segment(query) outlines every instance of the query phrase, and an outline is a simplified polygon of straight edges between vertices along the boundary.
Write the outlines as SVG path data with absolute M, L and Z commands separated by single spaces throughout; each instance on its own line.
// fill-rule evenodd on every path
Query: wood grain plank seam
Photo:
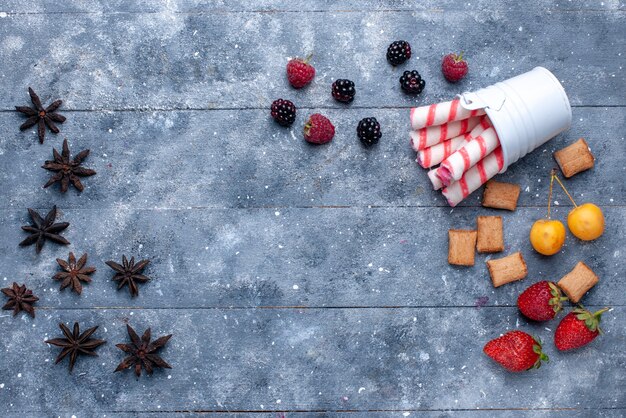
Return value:
M 488 309 L 492 308 L 497 309 L 506 309 L 517 308 L 517 305 L 501 304 L 503 305 L 486 305 L 478 307 L 474 304 L 470 305 L 402 305 L 392 306 L 380 305 L 360 306 L 356 305 L 336 306 L 323 306 L 315 305 L 311 306 L 289 305 L 270 305 L 248 306 L 214 306 L 200 307 L 196 306 L 160 307 L 126 306 L 105 306 L 83 307 L 65 307 L 43 306 L 37 306 L 38 310 L 58 311 L 109 310 L 328 310 L 355 310 L 378 309 L 382 310 L 405 309 Z M 596 303 L 584 305 L 589 308 L 601 308 L 610 305 L 612 309 L 626 307 L 626 304 L 599 304 Z
M 192 11 L 179 11 L 163 10 L 147 11 L 143 10 L 139 11 L 50 11 L 17 11 L 7 12 L 7 16 L 50 15 L 97 15 L 101 16 L 116 15 L 152 15 L 166 13 L 189 16 L 200 16 L 210 14 L 226 15 L 231 14 L 304 14 L 308 13 L 313 14 L 328 14 L 341 13 L 346 14 L 369 13 L 404 13 L 409 12 L 432 13 L 448 13 L 453 12 L 462 13 L 468 11 L 464 9 L 450 9 L 432 8 L 426 9 L 404 8 L 394 8 L 390 9 L 313 9 L 309 10 L 287 9 L 239 9 L 235 10 L 217 9 L 212 9 Z M 626 8 L 618 8 L 609 10 L 600 8 L 574 9 L 564 9 L 538 8 L 536 12 L 553 13 L 619 13 L 626 12 Z
M 468 209 L 484 208 L 479 204 L 458 206 L 454 208 L 450 208 L 446 203 L 442 202 L 440 206 L 434 205 L 391 205 L 387 206 L 383 205 L 351 205 L 345 206 L 341 205 L 299 206 L 202 206 L 180 207 L 128 207 L 126 209 L 138 212 L 145 211 L 181 211 L 208 210 L 224 211 L 237 210 L 297 210 L 320 209 L 354 209 L 358 210 L 381 209 L 435 209 L 440 208 L 452 211 Z M 96 208 L 83 208 L 72 206 L 67 206 L 63 208 L 63 212 L 83 211 L 82 212 L 114 210 L 114 207 Z M 546 209 L 548 205 L 518 205 L 517 208 L 530 209 Z M 615 204 L 604 204 L 603 202 L 602 207 L 620 209 L 626 208 L 626 204 L 619 203 Z M 20 212 L 20 210 L 0 207 L 0 211 L 11 212 Z M 574 206 L 563 203 L 558 206 L 561 208 L 571 208 Z M 48 210 L 45 208 L 32 207 L 38 211 Z
M 278 409 L 256 410 L 241 410 L 233 409 L 223 410 L 200 409 L 146 410 L 114 410 L 98 411 L 101 413 L 138 413 L 136 412 L 155 414 L 187 413 L 202 414 L 227 414 L 238 413 L 257 414 L 280 413 L 362 413 L 367 412 L 371 413 L 404 412 L 475 412 L 479 413 L 483 412 L 514 411 L 569 411 L 574 412 L 581 411 L 619 411 L 626 410 L 626 406 L 610 407 L 555 407 L 551 408 L 547 407 L 541 408 L 524 407 L 498 408 L 419 408 L 397 409 Z M 20 413 L 25 413 L 42 412 L 38 410 L 21 410 Z M 66 411 L 55 411 L 58 412 L 68 412 Z
M 94 108 L 90 109 L 72 108 L 63 108 L 63 113 L 105 113 L 160 112 L 200 112 L 223 111 L 267 111 L 269 107 L 269 103 L 268 106 L 232 107 L 214 107 L 210 108 L 204 107 L 147 107 L 125 108 Z M 339 111 L 354 110 L 409 110 L 412 106 L 408 105 L 404 106 L 383 105 L 381 106 L 364 106 L 354 105 L 347 109 L 336 106 L 321 105 L 319 106 L 305 106 L 297 107 L 304 110 L 335 110 Z M 588 104 L 578 105 L 573 104 L 571 108 L 582 109 L 589 108 L 593 109 L 598 108 L 626 108 L 626 104 L 622 105 L 606 104 L 608 105 L 592 105 Z M 0 113 L 16 113 L 15 109 L 8 108 L 0 109 Z

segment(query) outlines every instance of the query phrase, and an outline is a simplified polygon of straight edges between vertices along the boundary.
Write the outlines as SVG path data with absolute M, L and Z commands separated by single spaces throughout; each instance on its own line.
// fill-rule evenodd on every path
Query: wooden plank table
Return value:
M 0 6 L 0 192 L 0 283 L 25 282 L 40 298 L 36 318 L 0 314 L 0 415 L 8 417 L 72 416 L 141 417 L 323 417 L 451 416 L 466 417 L 620 417 L 626 415 L 626 267 L 626 193 L 625 84 L 626 7 L 622 1 L 457 2 L 453 1 L 221 1 L 181 0 L 167 2 L 7 0 Z M 529 265 L 528 279 L 493 290 L 481 255 L 472 269 L 447 265 L 447 229 L 473 227 L 477 215 L 494 213 L 481 207 L 479 191 L 453 211 L 431 187 L 408 145 L 408 108 L 434 102 L 520 74 L 539 64 L 552 70 L 564 85 L 573 107 L 573 127 L 532 153 L 499 177 L 522 185 L 519 209 L 504 215 L 506 252 L 521 250 Z M 563 252 L 548 259 L 533 253 L 527 238 L 531 223 L 545 213 L 548 171 L 555 165 L 551 152 L 580 137 L 587 139 L 597 159 L 596 168 L 566 181 L 575 198 L 602 206 L 608 223 L 605 235 L 595 242 L 581 243 L 569 235 Z M 556 322 L 529 324 L 515 309 L 516 296 L 530 283 L 543 279 L 557 280 L 580 260 L 587 262 L 602 279 L 583 301 L 591 308 L 613 306 L 603 319 L 606 334 L 582 350 L 559 354 L 552 344 Z M 538 370 L 517 375 L 505 372 L 482 354 L 483 343 L 505 331 L 518 328 L 542 337 L 552 362 Z M 140 331 L 151 326 L 154 335 L 175 334 L 161 354 L 174 367 L 137 380 L 131 372 L 112 373 L 124 354 L 113 345 L 126 341 L 126 322 Z M 39 167 L 67 137 L 73 151 L 92 149 L 86 164 L 99 172 L 86 180 L 84 193 L 41 188 L 49 174 Z M 59 336 L 58 322 L 101 326 L 96 335 L 107 340 L 96 358 L 80 358 L 70 375 L 66 363 L 53 365 L 58 350 L 42 341 Z M 33 130 L 18 132 L 23 119 L 12 106 L 29 104 L 26 88 L 31 85 L 45 102 L 62 97 L 66 122 L 40 146 Z M 71 247 L 47 244 L 41 254 L 19 246 L 30 208 L 45 211 L 58 204 Z M 57 289 L 55 257 L 67 257 L 68 250 L 88 254 L 97 271 L 81 296 Z M 152 260 L 146 272 L 153 280 L 141 287 L 137 299 L 116 290 L 104 261 L 121 259 L 122 253 Z M 333 144 L 317 148 L 304 143 L 301 132 L 307 114 L 318 111 L 328 115 L 338 129 Z M 297 91 L 287 86 L 283 69 L 288 58 L 313 51 L 317 77 L 310 87 Z M 457 85 L 447 84 L 439 72 L 441 55 L 463 49 L 471 64 L 468 78 Z M 278 97 L 290 98 L 300 107 L 297 121 L 291 129 L 279 128 L 269 117 L 269 104 Z M 384 136 L 376 148 L 363 149 L 354 132 L 359 119 L 374 115 L 381 123 Z M 414 58 L 394 70 L 383 58 L 388 43 L 405 38 L 413 46 Z M 402 70 L 418 68 L 428 85 L 418 98 L 402 95 L 397 80 Z M 335 78 L 350 78 L 357 84 L 357 99 L 347 108 L 330 98 L 330 85 Z M 554 216 L 564 219 L 572 204 L 559 192 Z

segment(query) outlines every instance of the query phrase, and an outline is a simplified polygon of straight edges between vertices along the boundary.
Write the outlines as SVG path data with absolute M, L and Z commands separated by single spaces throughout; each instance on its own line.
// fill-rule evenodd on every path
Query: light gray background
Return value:
M 434 2 L 382 1 L 99 1 L 8 0 L 0 5 L 0 237 L 0 285 L 24 281 L 40 298 L 35 319 L 0 314 L 0 414 L 4 416 L 221 417 L 270 418 L 283 411 L 290 417 L 456 416 L 461 417 L 621 417 L 626 413 L 625 295 L 626 173 L 624 48 L 626 19 L 623 1 Z M 474 268 L 454 268 L 446 262 L 448 228 L 473 228 L 476 216 L 497 213 L 480 207 L 478 191 L 454 211 L 433 191 L 408 144 L 408 108 L 448 99 L 458 92 L 483 87 L 540 65 L 548 67 L 562 81 L 573 106 L 573 127 L 510 168 L 501 178 L 521 184 L 520 208 L 504 215 L 506 253 L 521 250 L 529 265 L 528 279 L 493 290 L 481 254 Z M 598 160 L 595 168 L 566 182 L 578 202 L 592 201 L 603 208 L 607 221 L 606 235 L 593 243 L 581 243 L 569 234 L 563 252 L 548 259 L 534 254 L 526 237 L 533 220 L 544 216 L 552 152 L 580 137 L 586 138 Z M 557 321 L 530 325 L 516 312 L 516 296 L 529 284 L 542 279 L 557 280 L 582 259 L 600 275 L 600 282 L 582 301 L 591 308 L 614 306 L 604 317 L 605 335 L 584 349 L 560 355 L 552 344 Z M 539 370 L 521 374 L 506 373 L 482 354 L 483 343 L 505 331 L 518 328 L 542 337 L 552 362 Z M 131 372 L 112 374 L 124 354 L 113 345 L 126 340 L 125 322 L 141 331 L 150 326 L 154 335 L 175 334 L 161 355 L 175 367 L 137 380 Z M 88 147 L 92 152 L 85 165 L 98 171 L 81 194 L 41 188 L 50 174 L 39 167 L 66 136 L 74 153 Z M 59 350 L 42 342 L 59 335 L 58 321 L 101 326 L 96 336 L 108 340 L 95 358 L 81 358 L 70 376 L 66 364 L 52 365 Z M 38 257 L 32 248 L 18 248 L 29 207 L 45 211 L 58 204 L 61 220 L 72 223 L 64 234 L 73 244 L 68 248 L 48 243 Z M 27 86 L 32 86 L 45 103 L 61 97 L 67 122 L 41 146 L 34 131 L 18 132 L 23 119 L 12 106 L 29 104 Z M 106 260 L 119 260 L 123 253 L 153 260 L 146 272 L 152 279 L 135 299 L 115 289 Z M 69 250 L 89 253 L 89 262 L 98 269 L 80 297 L 52 282 L 57 256 L 66 258 Z M 312 52 L 317 75 L 312 85 L 298 92 L 289 87 L 283 74 L 287 58 Z M 314 148 L 301 139 L 306 115 L 318 111 L 330 117 L 338 131 L 332 144 Z M 439 70 L 442 54 L 463 49 L 471 65 L 468 77 L 456 86 L 446 83 Z M 280 96 L 299 105 L 298 120 L 290 130 L 278 126 L 269 119 L 269 104 Z M 356 122 L 367 115 L 379 118 L 384 134 L 377 147 L 364 150 L 355 136 Z M 385 62 L 386 45 L 399 38 L 410 41 L 414 55 L 407 64 L 394 69 Z M 418 69 L 428 85 L 417 98 L 402 95 L 397 80 L 404 69 Z M 332 100 L 329 86 L 336 77 L 355 80 L 357 99 L 347 107 Z M 559 190 L 554 215 L 563 220 L 572 205 Z

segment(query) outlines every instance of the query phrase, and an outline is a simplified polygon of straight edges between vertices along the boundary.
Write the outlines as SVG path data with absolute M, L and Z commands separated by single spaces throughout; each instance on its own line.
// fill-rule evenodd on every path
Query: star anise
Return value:
M 105 340 L 90 338 L 98 328 L 98 326 L 90 328 L 82 333 L 80 333 L 79 324 L 75 321 L 73 328 L 73 332 L 70 332 L 69 328 L 62 323 L 58 324 L 66 338 L 58 338 L 47 340 L 44 342 L 63 348 L 63 349 L 56 358 L 55 365 L 68 355 L 70 355 L 69 366 L 69 371 L 72 371 L 77 358 L 79 354 L 84 354 L 92 356 L 97 356 L 94 350 L 98 347 L 106 342 Z
M 39 213 L 32 209 L 28 209 L 32 221 L 32 225 L 26 226 L 22 226 L 23 230 L 31 234 L 18 245 L 23 246 L 28 246 L 36 243 L 36 252 L 39 253 L 44 245 L 46 239 L 65 245 L 71 244 L 70 242 L 58 234 L 60 232 L 68 227 L 70 223 L 66 222 L 54 223 L 57 213 L 56 204 L 51 211 L 46 216 L 44 220 Z
M 44 142 L 46 125 L 53 133 L 59 133 L 59 129 L 54 122 L 63 123 L 67 118 L 55 112 L 62 105 L 62 100 L 57 100 L 45 108 L 42 105 L 40 99 L 30 86 L 28 90 L 34 108 L 26 106 L 16 106 L 15 109 L 29 117 L 20 127 L 20 130 L 25 130 L 37 124 L 38 126 L 38 135 L 40 143 Z
M 140 339 L 134 329 L 129 325 L 127 325 L 127 330 L 133 344 L 116 344 L 117 347 L 129 355 L 116 367 L 115 372 L 127 369 L 134 366 L 135 374 L 140 377 L 142 366 L 148 374 L 152 374 L 154 368 L 172 368 L 168 363 L 155 353 L 166 344 L 173 335 L 162 336 L 151 343 L 151 331 L 149 327 Z
M 142 260 L 136 264 L 134 257 L 131 257 L 130 262 L 123 254 L 122 265 L 112 261 L 107 261 L 106 264 L 116 272 L 115 276 L 111 279 L 114 281 L 118 281 L 118 290 L 124 286 L 128 285 L 131 296 L 134 297 L 138 295 L 138 288 L 137 283 L 144 283 L 150 280 L 147 276 L 140 274 L 150 261 L 148 260 Z
M 54 280 L 62 280 L 60 291 L 69 286 L 77 293 L 81 294 L 82 290 L 82 286 L 81 282 L 91 283 L 91 278 L 87 275 L 94 273 L 97 269 L 94 267 L 85 267 L 87 259 L 87 253 L 83 254 L 78 261 L 77 261 L 73 252 L 70 251 L 68 261 L 57 258 L 56 260 L 59 265 L 64 271 L 56 273 L 53 277 Z
M 40 299 L 34 295 L 31 289 L 27 289 L 25 285 L 19 285 L 13 281 L 12 287 L 0 289 L 3 294 L 9 298 L 7 302 L 3 307 L 4 310 L 8 310 L 13 309 L 13 316 L 17 315 L 20 311 L 24 311 L 31 315 L 34 319 L 35 315 L 35 311 L 32 305 Z
M 89 154 L 89 149 L 81 151 L 71 160 L 69 146 L 66 138 L 63 143 L 62 154 L 59 154 L 57 150 L 53 148 L 53 153 L 54 161 L 47 160 L 42 167 L 47 170 L 55 172 L 44 186 L 46 188 L 55 183 L 60 182 L 61 186 L 61 192 L 64 193 L 68 190 L 70 182 L 81 192 L 85 189 L 79 178 L 95 175 L 96 171 L 81 166 L 82 162 Z

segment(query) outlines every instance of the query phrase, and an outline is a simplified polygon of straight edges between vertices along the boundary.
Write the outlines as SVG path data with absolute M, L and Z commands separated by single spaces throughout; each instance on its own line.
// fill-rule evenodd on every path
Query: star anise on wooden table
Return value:
M 81 282 L 91 283 L 91 278 L 88 276 L 96 271 L 96 267 L 85 267 L 88 255 L 86 253 L 82 255 L 78 261 L 77 261 L 73 252 L 69 252 L 69 257 L 67 261 L 57 258 L 56 260 L 59 265 L 64 271 L 56 273 L 53 277 L 54 280 L 62 281 L 60 288 L 62 290 L 71 285 L 71 289 L 80 295 L 82 291 L 82 286 Z
M 69 226 L 69 222 L 54 223 L 57 215 L 57 208 L 56 204 L 51 211 L 46 216 L 44 220 L 39 213 L 32 209 L 28 209 L 33 224 L 26 226 L 22 226 L 23 230 L 31 234 L 18 245 L 22 246 L 28 246 L 36 243 L 36 252 L 39 253 L 47 239 L 64 245 L 71 244 L 68 240 L 58 234 Z
M 96 339 L 91 337 L 98 328 L 98 326 L 90 328 L 82 333 L 80 333 L 79 324 L 75 321 L 72 333 L 65 324 L 61 323 L 58 325 L 66 338 L 58 338 L 47 340 L 44 342 L 63 348 L 63 349 L 56 358 L 55 365 L 65 358 L 69 353 L 69 371 L 72 371 L 77 358 L 79 354 L 84 354 L 92 356 L 97 356 L 94 350 L 98 347 L 106 342 L 105 340 Z
M 131 295 L 133 298 L 139 294 L 137 283 L 144 283 L 150 280 L 147 276 L 141 274 L 144 268 L 149 264 L 150 260 L 142 260 L 136 264 L 133 256 L 129 261 L 124 254 L 122 260 L 122 265 L 119 264 L 113 261 L 107 261 L 106 264 L 116 272 L 112 280 L 118 282 L 118 290 L 127 285 Z
M 60 182 L 61 186 L 61 192 L 64 193 L 68 190 L 70 182 L 81 192 L 85 189 L 79 178 L 95 175 L 97 171 L 82 167 L 82 162 L 90 153 L 89 148 L 80 152 L 72 159 L 70 157 L 70 152 L 67 140 L 66 138 L 63 143 L 62 153 L 60 155 L 57 150 L 53 148 L 53 153 L 54 161 L 47 160 L 42 167 L 47 170 L 55 172 L 44 186 L 46 188 L 55 183 Z
M 168 342 L 172 335 L 163 336 L 151 342 L 151 331 L 149 327 L 140 338 L 131 326 L 127 324 L 127 330 L 131 340 L 131 344 L 116 344 L 116 346 L 129 355 L 116 367 L 115 372 L 134 367 L 135 373 L 138 378 L 141 374 L 142 366 L 148 374 L 152 374 L 154 368 L 172 368 L 168 363 L 155 353 L 163 347 Z
M 35 311 L 32 305 L 40 299 L 33 295 L 33 290 L 27 289 L 25 285 L 19 285 L 13 281 L 12 287 L 0 289 L 1 292 L 9 299 L 2 309 L 7 310 L 13 309 L 13 316 L 17 315 L 20 311 L 24 311 L 31 315 L 34 319 L 35 315 Z
M 66 119 L 65 117 L 55 111 L 62 105 L 62 100 L 57 100 L 45 108 L 43 107 L 40 99 L 30 86 L 28 90 L 34 108 L 26 106 L 16 106 L 15 109 L 19 112 L 24 114 L 29 118 L 19 127 L 22 131 L 34 126 L 37 125 L 38 135 L 40 143 L 44 143 L 46 125 L 53 133 L 59 133 L 59 129 L 54 122 L 63 123 Z

